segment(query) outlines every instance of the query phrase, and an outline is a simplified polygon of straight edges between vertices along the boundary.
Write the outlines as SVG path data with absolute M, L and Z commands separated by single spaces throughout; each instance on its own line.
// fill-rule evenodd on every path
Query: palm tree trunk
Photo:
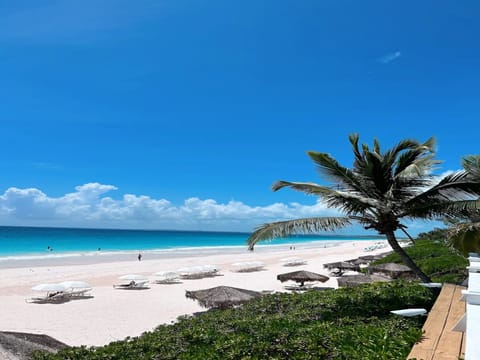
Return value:
M 410 236 L 410 234 L 406 231 L 404 227 L 400 227 L 400 229 L 409 239 L 414 245 L 415 243 L 415 239 Z
M 423 281 L 421 282 L 428 283 L 432 280 L 425 274 L 423 272 L 414 262 L 398 243 L 395 236 L 393 232 L 387 232 L 385 234 L 387 238 L 389 244 L 392 248 L 401 258 L 404 263 Z

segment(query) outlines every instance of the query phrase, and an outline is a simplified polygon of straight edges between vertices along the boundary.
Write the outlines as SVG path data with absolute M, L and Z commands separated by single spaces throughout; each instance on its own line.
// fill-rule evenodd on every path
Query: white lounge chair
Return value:
M 155 277 L 153 281 L 154 283 L 159 284 L 172 284 L 179 283 L 178 279 L 179 279 L 180 275 L 177 272 L 173 271 L 161 271 L 153 274 Z
M 289 258 L 281 259 L 283 266 L 296 266 L 303 265 L 307 264 L 307 261 L 301 258 L 295 257 L 291 257 L 293 258 Z
M 258 261 L 253 261 L 249 262 L 241 262 L 232 264 L 233 269 L 231 270 L 234 272 L 251 272 L 258 271 L 262 270 L 265 266 L 266 265 L 262 262 Z
M 186 279 L 200 279 L 200 278 L 216 276 L 219 270 L 217 266 L 213 265 L 202 265 L 200 266 L 196 266 L 181 268 L 177 270 L 177 272 L 181 278 Z
M 66 295 L 75 298 L 79 298 L 90 297 L 89 293 L 92 289 L 91 285 L 83 281 L 72 280 L 68 281 L 65 281 L 59 284 L 64 286 L 68 289 L 65 292 Z
M 67 294 L 65 295 L 76 298 L 85 297 L 92 297 L 89 292 L 93 289 L 91 288 L 85 288 L 83 289 L 73 289 L 70 291 L 65 293 Z

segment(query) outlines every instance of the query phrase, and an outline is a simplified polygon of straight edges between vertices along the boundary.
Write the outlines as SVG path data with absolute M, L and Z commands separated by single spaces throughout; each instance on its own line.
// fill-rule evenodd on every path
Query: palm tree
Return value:
M 385 236 L 393 250 L 399 254 L 405 264 L 424 282 L 431 281 L 412 260 L 398 243 L 395 233 L 398 229 L 406 233 L 406 227 L 401 221 L 416 219 L 437 219 L 446 216 L 454 216 L 468 208 L 476 207 L 476 200 L 480 192 L 480 181 L 466 169 L 445 176 L 434 185 L 432 172 L 439 161 L 434 160 L 434 152 L 435 140 L 432 138 L 423 143 L 409 139 L 403 140 L 387 151 L 381 151 L 379 142 L 375 139 L 372 150 L 365 143 L 359 148 L 359 134 L 353 134 L 348 137 L 353 148 L 354 160 L 352 169 L 340 165 L 330 154 L 309 151 L 308 155 L 312 159 L 321 175 L 331 182 L 330 187 L 314 183 L 278 181 L 271 188 L 276 191 L 285 187 L 319 197 L 329 207 L 338 209 L 345 215 L 337 217 L 320 217 L 283 221 L 265 224 L 257 228 L 248 239 L 249 250 L 253 250 L 254 245 L 260 241 L 280 237 L 286 237 L 299 233 L 317 233 L 321 231 L 332 231 L 349 225 L 356 221 L 366 229 L 372 229 Z
M 448 232 L 448 236 L 451 246 L 452 246 L 465 256 L 466 256 L 471 252 L 480 252 L 480 216 L 476 214 L 476 216 L 464 221 L 455 224 L 450 228 Z
M 463 254 L 467 256 L 469 252 L 480 252 L 480 210 L 476 208 L 468 209 L 455 219 L 446 219 L 446 223 L 450 225 L 450 227 L 447 232 L 448 237 L 452 246 L 458 250 Z M 465 156 L 462 162 L 463 167 L 474 176 L 480 177 L 480 156 L 478 155 Z

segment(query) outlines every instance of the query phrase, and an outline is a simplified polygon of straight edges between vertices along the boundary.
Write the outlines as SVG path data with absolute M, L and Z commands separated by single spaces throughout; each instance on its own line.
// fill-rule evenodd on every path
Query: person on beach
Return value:
M 141 261 L 142 257 L 141 253 L 139 253 L 138 256 L 138 261 Z

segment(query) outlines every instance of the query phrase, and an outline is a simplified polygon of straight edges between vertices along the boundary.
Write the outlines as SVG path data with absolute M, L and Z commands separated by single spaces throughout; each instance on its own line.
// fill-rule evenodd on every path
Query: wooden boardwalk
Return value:
M 428 317 L 423 327 L 424 333 L 424 337 L 419 343 L 415 344 L 410 353 L 407 359 L 428 360 L 457 360 L 465 353 L 465 342 L 464 333 L 460 332 L 452 331 L 452 329 L 457 322 L 465 313 L 466 306 L 465 302 L 459 300 L 461 296 L 461 292 L 465 287 L 449 284 L 444 284 L 440 293 L 434 305 L 428 315 Z

